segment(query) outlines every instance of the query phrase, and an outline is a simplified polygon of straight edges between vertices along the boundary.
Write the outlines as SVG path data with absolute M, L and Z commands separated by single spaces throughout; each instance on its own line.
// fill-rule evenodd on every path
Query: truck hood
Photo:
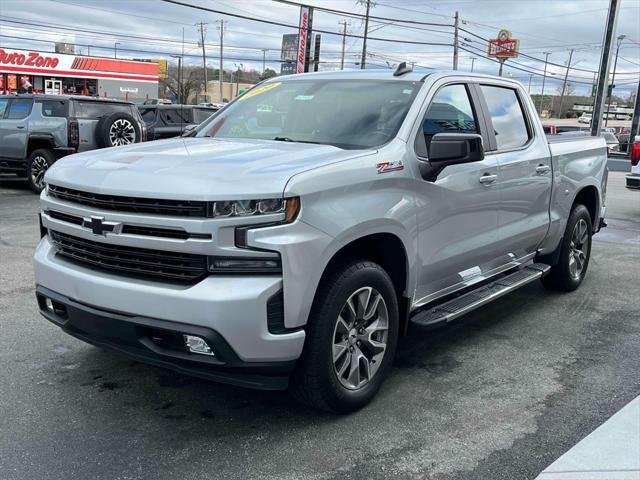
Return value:
M 85 152 L 65 157 L 54 164 L 48 171 L 45 178 L 46 182 L 66 187 L 98 193 L 158 198 L 201 200 L 228 200 L 278 197 L 282 195 L 287 181 L 295 174 L 321 166 L 373 153 L 369 151 L 342 150 L 334 146 L 260 140 L 223 140 L 208 138 L 178 138 Z

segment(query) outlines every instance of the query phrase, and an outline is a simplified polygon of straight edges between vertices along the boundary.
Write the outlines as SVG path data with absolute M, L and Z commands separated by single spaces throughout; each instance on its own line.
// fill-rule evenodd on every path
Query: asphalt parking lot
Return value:
M 0 180 L 0 479 L 7 479 L 374 479 L 532 479 L 551 462 L 640 393 L 640 310 L 637 305 L 640 280 L 640 193 L 625 190 L 623 173 L 611 172 L 608 193 L 608 228 L 595 237 L 588 276 L 580 289 L 572 294 L 549 293 L 536 283 L 471 314 L 455 325 L 432 332 L 414 333 L 402 341 L 392 374 L 372 405 L 347 417 L 328 415 L 297 405 L 286 392 L 259 392 L 205 382 L 133 362 L 73 339 L 39 316 L 36 307 L 31 257 L 38 238 L 38 200 L 21 180 Z

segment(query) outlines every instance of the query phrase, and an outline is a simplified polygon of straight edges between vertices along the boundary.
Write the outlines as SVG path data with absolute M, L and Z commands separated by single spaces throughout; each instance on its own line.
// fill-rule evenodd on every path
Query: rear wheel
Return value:
M 32 152 L 27 161 L 27 177 L 30 188 L 35 193 L 39 194 L 44 188 L 44 177 L 47 170 L 55 162 L 55 154 L 49 149 L 37 149 Z
M 565 291 L 574 291 L 580 286 L 586 274 L 590 256 L 592 236 L 592 224 L 589 212 L 584 205 L 579 204 L 574 206 L 568 221 L 563 239 L 561 243 L 558 263 L 552 267 L 550 273 L 542 279 L 543 285 L 550 289 Z
M 313 407 L 337 413 L 346 413 L 363 407 L 375 396 L 389 370 L 395 351 L 398 333 L 398 308 L 396 294 L 392 281 L 382 267 L 370 261 L 356 261 L 337 271 L 322 282 L 310 316 L 304 351 L 292 379 L 292 392 L 297 399 Z

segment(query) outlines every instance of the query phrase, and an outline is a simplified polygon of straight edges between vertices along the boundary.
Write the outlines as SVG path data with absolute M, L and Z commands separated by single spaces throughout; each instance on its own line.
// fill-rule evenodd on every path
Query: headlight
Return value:
M 212 202 L 210 209 L 212 217 L 237 217 L 259 215 L 285 213 L 285 223 L 293 221 L 297 215 L 300 205 L 298 197 L 284 199 L 282 198 L 271 199 L 251 200 L 219 201 Z
M 233 274 L 243 274 L 247 273 L 262 274 L 278 274 L 282 272 L 281 262 L 280 258 L 274 257 L 256 258 L 258 257 L 208 257 L 208 269 L 210 273 Z

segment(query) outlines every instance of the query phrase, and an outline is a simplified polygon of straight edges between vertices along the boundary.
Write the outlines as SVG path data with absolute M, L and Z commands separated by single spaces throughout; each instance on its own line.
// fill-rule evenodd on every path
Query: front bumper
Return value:
M 640 190 L 640 174 L 631 174 L 626 176 L 626 188 L 633 190 Z
M 268 389 L 283 389 L 287 387 L 289 376 L 295 365 L 295 361 L 249 363 L 240 360 L 224 338 L 215 331 L 208 328 L 103 310 L 77 302 L 41 286 L 37 286 L 36 294 L 40 312 L 43 316 L 69 334 L 88 343 L 122 353 L 135 360 L 157 366 L 171 369 L 177 372 L 215 381 L 253 388 Z M 203 338 L 215 353 L 215 357 L 187 353 L 183 347 L 182 337 L 185 333 Z M 52 302 L 52 309 L 47 308 L 47 299 Z
M 240 361 L 249 363 L 264 362 L 294 362 L 301 354 L 305 336 L 303 329 L 272 334 L 268 328 L 267 302 L 282 290 L 282 278 L 278 276 L 249 276 L 239 275 L 209 276 L 196 284 L 188 286 L 162 283 L 119 276 L 75 263 L 57 255 L 48 238 L 44 236 L 37 248 L 34 257 L 34 268 L 36 284 L 75 302 L 108 312 L 120 312 L 130 317 L 141 317 L 173 322 L 179 325 L 212 330 L 222 337 Z

